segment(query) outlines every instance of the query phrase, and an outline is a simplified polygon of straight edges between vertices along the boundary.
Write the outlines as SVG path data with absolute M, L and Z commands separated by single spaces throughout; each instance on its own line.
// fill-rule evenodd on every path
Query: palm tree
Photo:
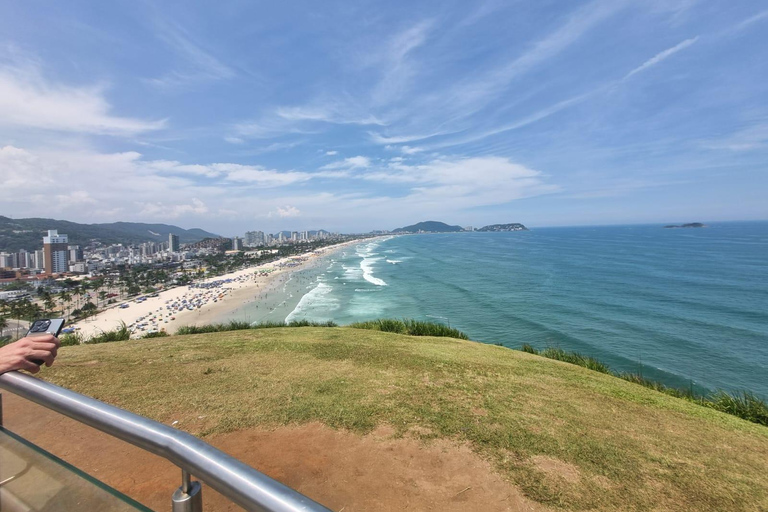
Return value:
M 59 294 L 59 301 L 62 306 L 62 310 L 66 317 L 66 313 L 65 304 L 69 306 L 72 299 L 72 296 L 65 290 Z

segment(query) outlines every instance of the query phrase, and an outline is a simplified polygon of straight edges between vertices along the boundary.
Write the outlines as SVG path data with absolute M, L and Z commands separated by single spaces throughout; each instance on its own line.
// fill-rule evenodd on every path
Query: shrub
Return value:
M 61 341 L 61 346 L 70 346 L 79 345 L 83 343 L 83 335 L 76 331 L 75 332 L 64 334 L 59 337 L 60 343 Z
M 231 321 L 227 323 L 210 324 L 201 326 L 183 326 L 176 330 L 177 335 L 199 334 L 251 329 L 277 328 L 288 327 L 335 327 L 338 325 L 331 321 L 323 322 L 314 322 L 306 320 L 292 321 L 288 323 L 280 322 L 265 322 L 257 324 L 253 324 L 243 321 Z
M 95 344 L 129 340 L 132 333 L 128 329 L 125 323 L 121 323 L 121 327 L 117 329 L 109 331 L 103 331 L 99 334 L 82 342 L 85 344 Z
M 156 331 L 158 332 L 154 332 L 148 333 L 142 336 L 142 339 L 147 339 L 165 337 L 169 336 L 167 332 L 165 331 Z
M 719 391 L 704 400 L 702 405 L 730 414 L 740 417 L 749 421 L 763 425 L 768 426 L 768 404 L 763 400 L 748 391 L 739 392 L 732 394 L 723 391 Z
M 469 338 L 466 334 L 458 330 L 442 324 L 437 323 L 420 321 L 409 319 L 400 320 L 388 319 L 378 319 L 373 321 L 357 322 L 349 325 L 350 328 L 375 330 L 386 332 L 416 336 L 424 336 L 447 337 L 468 340 Z

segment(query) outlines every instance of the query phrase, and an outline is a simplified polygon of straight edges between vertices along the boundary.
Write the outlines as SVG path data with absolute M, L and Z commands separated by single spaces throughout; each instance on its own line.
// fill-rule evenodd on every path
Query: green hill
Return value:
M 551 507 L 569 510 L 621 510 L 728 511 L 767 510 L 768 498 L 768 428 L 584 368 L 501 347 L 448 338 L 417 337 L 349 328 L 307 328 L 244 330 L 61 348 L 57 365 L 40 373 L 45 379 L 168 424 L 178 419 L 178 427 L 202 436 L 257 427 L 271 428 L 315 422 L 361 434 L 389 425 L 395 436 L 417 437 L 430 444 L 434 438 L 469 448 L 490 463 L 496 472 L 530 498 Z
M 464 230 L 462 227 L 455 225 L 451 226 L 442 222 L 434 221 L 417 222 L 416 224 L 395 229 L 391 232 L 396 233 L 407 233 L 430 232 L 442 233 L 443 232 L 460 232 Z
M 132 244 L 154 241 L 159 242 L 168 241 L 168 235 L 172 233 L 178 235 L 181 243 L 195 242 L 206 238 L 219 236 L 200 229 L 184 229 L 173 225 L 120 222 L 103 224 L 83 224 L 62 220 L 39 218 L 13 219 L 0 215 L 0 251 L 17 251 L 24 249 L 31 251 L 42 248 L 42 239 L 50 228 L 68 236 L 71 245 L 86 245 L 92 240 L 97 240 L 105 244 L 117 243 Z

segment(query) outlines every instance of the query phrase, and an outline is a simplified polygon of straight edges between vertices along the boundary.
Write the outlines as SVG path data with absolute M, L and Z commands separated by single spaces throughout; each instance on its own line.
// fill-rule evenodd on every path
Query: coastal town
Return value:
M 211 306 L 219 305 L 237 289 L 248 288 L 254 291 L 264 287 L 284 271 L 300 267 L 330 249 L 371 235 L 344 235 L 325 231 L 281 232 L 274 235 L 256 231 L 248 231 L 243 238 L 210 238 L 181 245 L 178 235 L 169 234 L 166 243 L 148 242 L 137 244 L 103 244 L 95 239 L 85 246 L 70 244 L 68 234 L 49 229 L 42 240 L 42 248 L 34 251 L 21 250 L 13 253 L 0 253 L 0 338 L 6 342 L 22 336 L 29 321 L 44 316 L 62 316 L 69 322 L 64 334 L 79 334 L 81 341 L 94 334 L 123 326 L 136 336 L 164 333 L 180 324 L 177 320 L 194 311 L 199 315 Z

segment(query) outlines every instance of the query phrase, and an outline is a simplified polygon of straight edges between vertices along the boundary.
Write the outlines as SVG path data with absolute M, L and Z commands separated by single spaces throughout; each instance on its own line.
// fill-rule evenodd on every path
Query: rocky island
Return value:
M 524 231 L 528 230 L 523 224 L 517 223 L 509 223 L 507 224 L 497 224 L 485 226 L 477 230 L 481 232 L 501 232 L 520 231 Z
M 699 228 L 706 227 L 706 225 L 702 223 L 695 222 L 693 223 L 688 223 L 680 225 L 667 225 L 663 227 L 665 228 Z

